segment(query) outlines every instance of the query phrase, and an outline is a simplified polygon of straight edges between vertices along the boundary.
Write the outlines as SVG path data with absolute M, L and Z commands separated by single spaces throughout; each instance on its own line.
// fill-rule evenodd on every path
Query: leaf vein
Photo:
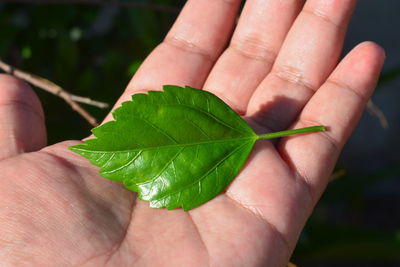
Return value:
M 202 180 L 206 177 L 218 166 L 222 163 L 228 158 L 245 145 L 248 143 L 243 143 L 245 144 L 242 144 L 233 150 L 227 155 L 225 156 L 220 160 L 203 175 L 202 176 L 191 183 L 183 186 L 179 190 L 175 190 L 172 192 L 166 194 L 166 195 L 159 198 L 153 199 L 158 202 L 178 192 L 179 191 L 183 191 Z
M 102 174 L 106 174 L 115 173 L 115 172 L 120 170 L 128 166 L 134 162 L 142 153 L 144 151 L 139 151 L 139 153 L 138 153 L 130 160 L 126 163 L 119 167 L 108 171 L 102 172 Z
M 105 158 L 106 153 L 104 153 L 100 155 L 101 156 L 96 159 L 93 159 L 97 162 L 99 162 L 104 156 Z
M 110 158 L 108 158 L 106 162 L 103 164 L 103 168 L 107 166 L 111 161 L 112 163 L 112 159 L 115 157 L 115 153 L 113 154 L 111 154 Z
M 187 147 L 199 145 L 205 145 L 219 143 L 225 143 L 239 141 L 253 140 L 257 140 L 257 136 L 255 134 L 254 136 L 250 136 L 246 137 L 224 139 L 210 140 L 205 141 L 201 142 L 189 143 L 181 143 L 170 145 L 158 146 L 141 148 L 126 150 L 109 151 L 91 150 L 79 148 L 75 148 L 75 150 L 80 151 L 86 151 L 92 153 L 113 153 L 111 154 L 120 153 L 126 153 L 144 150 L 149 150 L 164 149 L 180 147 Z
M 146 119 L 142 117 L 139 118 L 141 119 L 145 122 L 150 126 L 156 130 L 161 133 L 169 139 L 175 143 L 178 144 L 178 142 L 168 134 L 167 134 L 165 130 L 159 128 L 152 123 Z
M 154 182 L 168 167 L 179 155 L 184 149 L 185 148 L 180 148 L 175 155 L 167 162 L 166 163 L 160 171 L 152 178 L 151 179 L 144 182 L 139 183 L 135 184 L 138 186 L 147 184 L 151 183 L 149 193 L 142 196 L 147 196 L 151 191 L 153 187 Z
M 210 117 L 220 124 L 224 126 L 241 134 L 248 134 L 247 132 L 243 132 L 232 126 L 226 123 L 222 120 L 210 112 L 205 111 L 202 109 L 194 106 L 194 103 L 193 106 L 192 106 L 184 104 L 166 104 L 163 106 L 181 106 L 198 111 Z
M 188 119 L 185 117 L 186 122 L 187 121 L 196 128 L 204 135 L 210 140 L 211 140 L 211 138 L 202 128 L 192 121 Z

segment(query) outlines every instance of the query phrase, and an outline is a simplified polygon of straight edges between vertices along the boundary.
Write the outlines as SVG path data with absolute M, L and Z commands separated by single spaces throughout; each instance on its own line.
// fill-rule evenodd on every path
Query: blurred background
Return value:
M 372 99 L 373 103 L 382 111 L 389 124 L 388 128 L 383 127 L 376 113 L 365 112 L 359 125 L 346 147 L 338 164 L 334 180 L 329 186 L 302 234 L 291 261 L 300 266 L 400 266 L 400 144 L 399 140 L 400 130 L 400 20 L 398 16 L 400 0 L 360 0 L 349 29 L 344 48 L 344 54 L 360 42 L 367 40 L 375 41 L 386 49 L 387 59 L 377 90 Z M 76 1 L 38 0 L 1 0 L 0 5 L 0 59 L 15 67 L 50 80 L 72 93 L 108 103 L 112 106 L 148 53 L 162 40 L 185 1 L 181 0 L 94 1 L 89 5 L 87 0 Z M 49 144 L 68 139 L 80 139 L 87 136 L 92 126 L 61 99 L 40 89 L 35 89 L 41 100 L 45 111 Z M 99 121 L 110 111 L 87 105 L 83 107 Z

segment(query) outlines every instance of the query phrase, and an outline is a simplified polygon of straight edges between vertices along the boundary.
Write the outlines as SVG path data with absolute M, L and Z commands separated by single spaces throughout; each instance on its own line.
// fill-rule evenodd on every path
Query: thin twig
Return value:
M 60 97 L 68 103 L 71 107 L 71 108 L 77 112 L 93 126 L 97 126 L 98 124 L 95 118 L 88 112 L 77 103 L 75 102 L 79 102 L 103 108 L 107 108 L 109 104 L 89 99 L 89 98 L 78 96 L 69 93 L 56 84 L 46 79 L 33 74 L 28 73 L 13 67 L 6 63 L 0 59 L 0 69 L 4 70 L 5 72 L 15 76 L 35 86 L 44 90 Z
M 104 109 L 109 107 L 109 104 L 104 102 L 97 101 L 87 97 L 78 96 L 76 95 L 70 94 L 71 99 L 76 102 L 82 103 Z
M 369 112 L 369 113 L 378 118 L 381 125 L 384 129 L 388 129 L 389 128 L 389 124 L 387 119 L 385 115 L 380 108 L 373 103 L 372 100 L 369 100 L 367 104 L 367 109 Z
M 173 13 L 175 14 L 179 13 L 180 9 L 176 7 L 169 6 L 157 4 L 145 3 L 135 2 L 121 1 L 111 0 L 113 1 L 97 0 L 2 0 L 2 2 L 16 3 L 37 4 L 62 4 L 87 5 L 106 6 L 129 7 L 141 9 L 149 9 L 164 12 Z

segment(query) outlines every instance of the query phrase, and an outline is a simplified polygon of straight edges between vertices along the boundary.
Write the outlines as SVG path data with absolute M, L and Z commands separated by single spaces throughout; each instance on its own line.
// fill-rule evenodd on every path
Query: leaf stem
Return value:
M 256 139 L 270 139 L 288 136 L 296 134 L 307 133 L 313 132 L 317 132 L 326 131 L 326 128 L 323 126 L 310 126 L 312 127 L 307 127 L 298 129 L 282 131 L 278 132 L 264 134 L 258 135 L 258 138 Z

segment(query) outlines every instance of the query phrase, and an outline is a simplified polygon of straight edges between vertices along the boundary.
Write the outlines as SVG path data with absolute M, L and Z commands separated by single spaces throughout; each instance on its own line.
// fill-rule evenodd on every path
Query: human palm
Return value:
M 28 87 L 10 76 L 0 76 L 0 234 L 0 260 L 4 265 L 65 266 L 73 265 L 96 266 L 284 266 L 289 259 L 303 225 L 326 186 L 340 150 L 354 127 L 375 85 L 384 57 L 382 50 L 374 43 L 364 43 L 356 47 L 336 66 L 345 32 L 355 1 L 331 1 L 309 0 L 303 7 L 303 1 L 287 1 L 257 0 L 247 1 L 232 38 L 230 36 L 240 3 L 236 0 L 189 0 L 164 42 L 157 47 L 143 64 L 116 105 L 130 98 L 132 94 L 150 89 L 161 89 L 163 84 L 187 85 L 213 92 L 246 118 L 256 131 L 262 132 L 315 125 L 326 125 L 329 131 L 283 138 L 276 142 L 258 141 L 245 167 L 224 193 L 203 205 L 188 212 L 178 210 L 153 209 L 119 184 L 100 178 L 96 167 L 91 166 L 87 160 L 69 151 L 67 147 L 80 141 L 68 141 L 45 147 L 45 131 L 40 104 Z

